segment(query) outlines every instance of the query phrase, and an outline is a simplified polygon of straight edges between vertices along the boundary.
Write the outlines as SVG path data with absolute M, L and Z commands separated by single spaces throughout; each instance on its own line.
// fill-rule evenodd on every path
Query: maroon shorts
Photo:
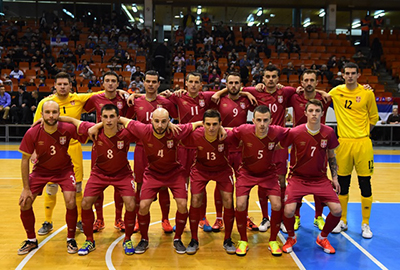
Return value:
M 199 170 L 195 167 L 193 167 L 190 173 L 191 193 L 194 194 L 200 194 L 204 192 L 206 186 L 211 179 L 217 182 L 217 186 L 218 190 L 230 193 L 233 193 L 233 187 L 235 178 L 233 170 L 229 165 L 226 169 L 222 169 L 219 171 L 209 171 Z
M 320 198 L 321 202 L 326 203 L 330 202 L 339 203 L 338 195 L 336 193 L 333 188 L 332 183 L 327 177 L 323 178 L 317 181 L 304 180 L 295 176 L 293 176 L 288 179 L 288 184 L 286 188 L 285 199 L 285 204 L 295 203 L 300 203 L 303 197 L 307 195 L 312 194 Z
M 137 143 L 135 148 L 134 155 L 134 178 L 137 183 L 143 183 L 143 178 L 144 172 L 148 165 L 148 160 L 143 145 Z
M 276 165 L 277 174 L 280 175 L 285 175 L 286 177 L 287 171 L 288 153 L 288 149 L 287 148 L 283 149 L 275 150 L 274 157 L 274 162 Z
M 249 195 L 252 188 L 258 184 L 260 190 L 261 188 L 267 196 L 272 195 L 280 197 L 281 195 L 281 191 L 278 178 L 276 172 L 266 173 L 262 175 L 257 175 L 257 176 L 249 174 L 247 170 L 246 172 L 242 167 L 237 174 L 236 187 L 236 197 L 245 196 Z
M 237 172 L 242 161 L 242 154 L 241 150 L 239 151 L 230 151 L 228 156 L 229 164 L 231 165 L 235 172 Z
M 72 167 L 67 169 L 60 172 L 38 172 L 34 171 L 29 175 L 29 179 L 30 189 L 32 194 L 36 194 L 41 195 L 44 188 L 48 182 L 52 182 L 57 184 L 61 186 L 62 191 L 71 191 L 76 192 L 76 181 L 74 172 Z
M 184 174 L 184 170 L 181 166 L 171 171 L 167 172 L 161 174 L 152 170 L 146 168 L 143 179 L 143 184 L 141 188 L 140 197 L 141 200 L 150 199 L 154 199 L 161 188 L 165 187 L 170 189 L 174 197 L 174 198 L 187 199 L 187 189 L 186 178 Z
M 114 186 L 115 190 L 122 196 L 136 196 L 135 189 L 135 185 L 134 178 L 131 174 L 118 176 L 118 177 L 113 176 L 113 177 L 108 176 L 95 173 L 92 172 L 85 187 L 84 197 L 93 197 L 100 196 L 105 189 L 109 186 Z
M 178 160 L 179 162 L 183 167 L 185 171 L 185 177 L 188 178 L 190 174 L 191 168 L 194 163 L 196 155 L 196 149 L 192 148 L 187 148 L 180 145 L 179 145 L 177 150 L 178 154 Z

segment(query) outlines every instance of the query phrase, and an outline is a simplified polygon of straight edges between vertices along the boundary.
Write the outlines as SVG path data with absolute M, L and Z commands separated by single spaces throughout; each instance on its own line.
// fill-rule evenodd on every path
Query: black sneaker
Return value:
M 229 238 L 225 240 L 223 244 L 224 249 L 225 249 L 228 254 L 235 254 L 236 252 L 236 248 L 234 244 L 231 239 L 232 238 Z
M 38 231 L 38 235 L 46 235 L 52 231 L 53 229 L 53 223 L 50 223 L 46 221 L 42 224 L 42 226 Z
M 192 255 L 196 253 L 199 248 L 199 242 L 196 240 L 194 239 L 193 238 L 186 249 L 186 253 L 190 255 Z
M 185 254 L 186 252 L 186 248 L 180 239 L 176 239 L 178 240 L 174 240 L 173 245 L 175 249 L 178 254 Z
M 24 255 L 37 248 L 38 248 L 38 241 L 32 241 L 26 240 L 21 244 L 21 247 L 18 251 L 18 255 Z
M 78 247 L 76 242 L 75 239 L 71 239 L 67 241 L 67 249 L 68 253 L 73 254 L 78 252 Z
M 135 249 L 135 253 L 137 254 L 141 254 L 145 252 L 148 248 L 148 244 L 149 245 L 147 240 L 142 239 L 138 244 Z

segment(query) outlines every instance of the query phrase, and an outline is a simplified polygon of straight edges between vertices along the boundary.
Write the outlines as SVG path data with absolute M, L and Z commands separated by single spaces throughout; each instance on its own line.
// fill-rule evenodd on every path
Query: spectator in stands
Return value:
M 352 57 L 362 71 L 367 65 L 367 59 L 365 55 L 363 54 L 361 50 L 358 50 Z
M 278 54 L 279 56 L 282 53 L 287 53 L 288 51 L 288 49 L 284 40 L 278 39 L 276 47 L 276 51 Z
M 247 84 L 249 81 L 249 76 L 251 69 L 251 65 L 247 65 L 249 66 L 244 66 L 240 67 L 240 73 L 239 71 L 241 78 L 241 82 L 242 80 L 243 85 L 247 85 Z
M 300 57 L 301 50 L 300 46 L 297 42 L 297 40 L 294 40 L 290 45 L 289 56 L 290 58 L 290 53 L 297 53 L 299 56 Z
M 88 49 L 94 49 L 96 45 L 91 38 L 88 38 L 87 42 L 85 44 L 85 48 Z
M 307 69 L 304 64 L 301 64 L 300 68 L 297 70 L 297 74 L 299 75 L 299 81 L 301 78 L 301 76 L 306 69 Z
M 135 81 L 132 81 L 129 86 L 128 89 L 128 91 L 127 92 L 131 94 L 136 93 L 140 93 L 139 89 L 136 87 L 136 85 Z
M 383 53 L 383 50 L 382 45 L 378 38 L 374 38 L 374 39 L 371 46 L 371 59 L 374 71 L 377 71 L 379 67 L 380 63 L 380 60 Z
M 136 70 L 132 75 L 131 78 L 131 82 L 132 80 L 136 80 L 136 76 L 137 78 L 138 76 L 140 81 L 144 79 L 145 75 L 141 70 L 141 68 L 142 67 L 138 66 L 137 65 Z
M 218 77 L 216 78 L 215 78 L 214 82 L 213 82 L 209 84 L 205 86 L 207 86 L 209 91 L 218 91 L 225 88 L 226 86 L 226 85 L 222 83 L 220 78 Z
M 260 63 L 256 63 L 251 72 L 251 74 L 253 78 L 253 80 L 254 80 L 258 83 L 260 83 L 262 80 L 262 76 L 263 70 Z
M 139 47 L 136 54 L 138 56 L 147 56 L 147 52 L 145 51 L 143 47 Z
M 333 75 L 333 73 L 332 72 L 328 70 L 327 65 L 323 64 L 320 69 L 321 81 L 321 83 L 327 82 L 328 83 L 332 83 Z
M 281 38 L 283 37 L 283 33 L 280 31 L 278 27 L 275 27 L 274 31 L 271 33 L 272 36 L 276 38 Z
M 75 56 L 76 54 L 79 58 L 80 60 L 82 56 L 83 55 L 85 54 L 85 50 L 80 43 L 79 45 L 78 43 L 77 48 L 75 51 Z
M 25 86 L 21 85 L 18 86 L 18 91 L 14 96 L 12 100 L 12 104 L 10 110 L 10 114 L 13 120 L 12 122 L 15 124 L 29 124 L 29 119 L 30 109 L 29 104 L 30 98 L 30 94 L 27 92 L 25 92 Z
M 23 84 L 23 85 L 28 86 L 33 86 L 37 87 L 36 82 L 35 84 L 35 80 L 36 79 L 32 78 L 30 79 L 28 80 L 30 81 L 25 81 Z
M 121 71 L 122 69 L 122 65 L 118 62 L 116 58 L 112 59 L 111 60 L 111 64 L 107 65 L 107 69 L 108 68 L 113 71 Z
M 63 64 L 62 69 L 64 70 L 72 76 L 72 75 L 76 69 L 75 65 L 74 65 L 70 59 L 69 59 Z
M 119 84 L 118 89 L 122 89 L 126 90 L 128 89 L 128 85 L 124 79 L 122 75 L 119 75 Z
M 287 107 L 285 110 L 285 123 L 288 124 L 292 124 L 293 120 L 293 118 L 291 114 L 289 112 Z
M 84 60 L 81 60 L 79 64 L 77 66 L 76 71 L 83 71 L 84 68 L 89 65 L 86 59 L 82 59 Z
M 59 52 L 60 56 L 61 55 L 67 56 L 71 51 L 72 54 L 72 51 L 68 48 L 67 44 L 63 44 L 62 48 Z
M 232 51 L 228 53 L 228 58 L 229 62 L 231 62 L 236 63 L 236 62 L 239 58 L 239 54 L 237 53 L 235 49 L 232 49 Z
M 186 66 L 191 65 L 193 65 L 193 67 L 196 63 L 195 59 L 193 59 L 193 55 L 191 53 L 188 58 L 187 60 L 186 58 Z
M 134 61 L 132 58 L 126 66 L 124 71 L 132 72 L 131 73 L 132 75 L 135 71 L 136 73 L 136 67 L 134 63 Z
M 183 57 L 181 52 L 180 51 L 177 55 L 176 57 L 175 55 L 174 62 L 175 64 L 179 64 L 177 63 L 181 61 L 185 62 L 185 58 Z
M 71 32 L 69 36 L 69 40 L 72 41 L 74 41 L 75 46 L 76 45 L 76 41 L 80 40 L 79 33 L 78 34 L 76 30 L 71 30 Z
M 196 33 L 195 23 L 194 25 L 193 21 L 191 24 L 187 26 L 184 30 L 185 44 L 188 44 L 190 41 L 191 39 L 192 41 Z
M 293 64 L 292 62 L 288 62 L 287 67 L 286 67 L 282 69 L 282 73 L 283 75 L 287 75 L 287 80 L 289 80 L 290 75 L 296 75 L 297 73 L 296 69 L 295 69 Z
M 31 62 L 32 60 L 32 58 L 29 54 L 27 50 L 24 50 L 22 55 L 20 59 L 21 62 Z
M 133 83 L 134 83 L 136 87 L 137 88 L 138 88 L 140 93 L 145 93 L 145 88 L 140 76 L 136 76 L 134 80 L 131 83 L 129 87 L 131 90 Z
M 3 60 L 6 62 L 2 63 L 1 64 L 1 69 L 9 69 L 14 70 L 15 64 L 12 62 L 10 57 L 7 57 Z
M 247 53 L 247 57 L 250 62 L 250 65 L 253 66 L 255 65 L 256 61 L 259 61 L 259 57 L 258 53 L 256 49 L 253 45 L 250 45 Z
M 221 75 L 221 70 L 218 65 L 218 61 L 217 60 L 213 60 L 215 61 L 212 61 L 209 67 L 209 71 L 210 70 L 216 69 L 217 73 L 217 74 Z
M 94 55 L 98 55 L 102 57 L 103 58 L 105 53 L 104 52 L 99 45 L 96 45 L 96 46 L 92 53 Z
M 2 114 L 2 118 L 0 120 L 0 124 L 5 124 L 10 110 L 11 102 L 11 98 L 10 94 L 5 91 L 5 87 L 4 85 L 0 85 L 0 114 Z
M 250 27 L 246 26 L 244 31 L 242 31 L 242 35 L 243 39 L 249 38 L 254 39 L 254 36 Z
M 82 72 L 79 75 L 79 76 L 84 78 L 85 79 L 90 79 L 91 77 L 94 73 L 90 68 L 89 65 L 87 65 L 83 68 Z
M 384 123 L 391 124 L 400 124 L 400 115 L 398 113 L 398 109 L 397 107 L 393 107 L 392 114 L 389 115 L 386 121 L 382 121 L 382 124 L 386 124 Z
M 11 80 L 9 75 L 6 75 L 4 80 L 3 83 L 5 85 L 10 86 L 11 90 L 12 93 L 13 91 L 13 84 L 12 80 Z
M 208 81 L 209 85 L 211 83 L 215 83 L 213 82 L 217 79 L 215 78 L 218 78 L 220 82 L 220 75 L 218 74 L 216 69 L 212 69 L 212 71 L 210 75 L 209 73 Z
M 38 79 L 40 79 L 44 81 L 48 78 L 47 77 L 44 70 L 42 69 L 40 69 L 37 74 L 36 77 Z
M 11 77 L 9 78 L 14 78 L 19 80 L 23 78 L 24 77 L 24 73 L 20 70 L 18 66 L 16 66 L 15 65 L 14 70 L 11 71 L 9 75 Z
M 369 32 L 371 25 L 371 20 L 369 15 L 366 15 L 364 19 L 361 20 L 361 46 L 369 46 Z
M 205 63 L 204 60 L 200 60 L 200 64 L 197 66 L 196 71 L 197 72 L 201 74 L 202 74 L 203 81 L 208 81 L 208 68 Z
M 46 86 L 45 81 L 45 79 L 39 79 L 38 88 L 39 90 L 39 87 L 44 86 Z
M 345 81 L 343 77 L 341 72 L 340 71 L 336 74 L 338 75 L 332 80 L 332 88 L 336 87 L 337 86 L 345 83 Z
M 42 98 L 39 97 L 39 94 L 37 90 L 31 92 L 31 96 L 29 104 L 31 113 L 30 116 L 31 117 L 30 120 L 31 121 L 33 122 L 33 117 L 34 115 L 36 111 L 38 105 Z
M 101 87 L 101 82 L 98 80 L 96 75 L 91 75 L 90 80 L 88 83 L 88 88 L 91 89 L 93 87 Z
M 242 40 L 239 40 L 237 46 L 235 46 L 235 51 L 238 52 L 247 52 L 247 47 L 244 45 Z
M 54 64 L 55 63 L 55 59 L 51 53 L 52 52 L 47 52 L 45 56 L 45 59 L 46 63 L 50 65 L 50 66 Z
M 332 55 L 329 59 L 327 63 L 327 66 L 329 70 L 338 66 L 337 65 L 336 55 Z
M 346 58 L 347 57 L 344 56 L 340 57 L 340 58 L 337 65 L 338 65 L 339 70 L 343 70 L 344 65 L 349 62 Z
M 294 35 L 289 27 L 287 28 L 286 29 L 283 34 L 283 39 L 292 40 L 294 37 Z
M 205 42 L 203 42 L 205 45 L 210 44 L 212 45 L 214 41 L 212 35 L 211 37 L 209 33 L 207 33 L 203 41 Z
M 251 65 L 250 61 L 247 59 L 247 54 L 245 54 L 242 59 L 239 60 L 239 66 L 241 67 Z
M 90 39 L 95 43 L 97 44 L 98 42 L 98 37 L 96 33 L 92 31 L 88 37 L 88 39 Z
M 185 64 L 182 60 L 180 61 L 176 64 L 173 67 L 173 73 L 186 73 L 186 69 Z

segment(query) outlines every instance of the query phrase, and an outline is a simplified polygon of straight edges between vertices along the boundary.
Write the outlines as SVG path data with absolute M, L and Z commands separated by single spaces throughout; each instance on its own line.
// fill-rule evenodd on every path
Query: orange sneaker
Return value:
M 322 248 L 323 248 L 324 252 L 330 254 L 334 254 L 335 252 L 335 250 L 331 245 L 328 239 L 327 238 L 323 239 L 320 239 L 320 236 L 318 236 L 316 242 L 316 244 Z
M 199 223 L 199 227 L 203 229 L 204 232 L 211 232 L 212 230 L 212 228 L 209 222 L 206 218 L 204 218 L 200 220 Z
M 96 219 L 96 220 L 93 226 L 93 232 L 98 232 L 104 229 L 105 227 L 104 221 L 102 220 Z
M 135 226 L 133 232 L 133 233 L 137 233 L 139 230 L 139 226 L 138 219 L 136 219 Z
M 297 239 L 296 237 L 292 238 L 293 237 L 288 237 L 286 243 L 283 245 L 282 250 L 283 252 L 288 253 L 292 252 L 293 249 L 291 248 L 297 243 Z
M 121 232 L 125 232 L 125 224 L 123 220 L 121 219 L 119 219 L 115 221 L 114 229 L 115 228 L 117 229 Z
M 164 219 L 163 221 L 162 219 L 162 227 L 165 233 L 172 233 L 173 231 L 173 229 L 168 219 Z
M 249 229 L 251 231 L 259 231 L 259 229 L 257 225 L 249 218 L 247 218 L 247 229 Z
M 213 226 L 212 227 L 213 232 L 218 232 L 224 228 L 223 220 L 219 218 L 217 218 Z

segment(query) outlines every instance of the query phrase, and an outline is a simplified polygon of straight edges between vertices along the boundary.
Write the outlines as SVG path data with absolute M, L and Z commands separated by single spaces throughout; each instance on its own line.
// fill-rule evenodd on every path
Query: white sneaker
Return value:
M 266 232 L 270 226 L 270 222 L 267 218 L 263 218 L 262 221 L 259 226 L 259 231 L 262 232 Z
M 285 226 L 283 222 L 281 222 L 280 229 L 283 233 L 287 233 L 286 227 Z
M 371 230 L 370 231 L 370 226 L 367 224 L 363 224 L 362 227 L 362 237 L 368 239 L 372 238 L 373 236 L 373 234 Z
M 348 228 L 347 224 L 343 223 L 345 222 L 341 220 L 340 221 L 337 225 L 332 231 L 332 233 L 333 233 L 337 234 L 343 232 L 341 231 L 346 231 Z

